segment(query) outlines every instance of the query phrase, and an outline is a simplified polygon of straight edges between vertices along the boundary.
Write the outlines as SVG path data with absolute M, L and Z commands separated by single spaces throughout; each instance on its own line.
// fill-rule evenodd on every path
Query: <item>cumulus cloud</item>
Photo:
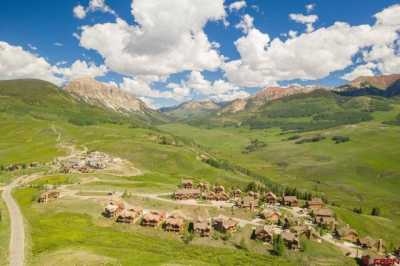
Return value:
M 241 9 L 246 7 L 247 6 L 246 1 L 238 1 L 231 3 L 229 6 L 229 10 L 232 11 L 234 10 L 237 11 Z
M 146 75 L 163 77 L 186 70 L 215 70 L 222 64 L 222 59 L 214 44 L 210 43 L 207 36 L 202 29 L 208 21 L 223 20 L 226 15 L 223 4 L 223 0 L 176 0 L 166 1 L 134 0 L 132 4 L 132 11 L 136 24 L 132 25 L 119 18 L 113 23 L 106 23 L 83 27 L 80 37 L 80 45 L 85 48 L 96 50 L 104 59 L 107 66 L 112 70 L 128 76 Z
M 63 68 L 59 68 L 55 70 L 56 73 L 61 75 L 62 76 L 64 80 L 70 80 L 75 79 L 81 77 L 95 77 L 104 76 L 107 72 L 107 68 L 103 65 L 97 66 L 95 63 L 91 62 L 87 63 L 86 61 L 77 60 L 69 67 Z
M 307 13 L 308 13 L 312 12 L 315 8 L 316 5 L 313 3 L 312 4 L 308 4 L 305 6 Z
M 242 19 L 235 27 L 242 30 L 244 33 L 248 33 L 251 28 L 252 30 L 253 26 L 254 18 L 247 14 L 245 14 L 242 18 Z
M 398 70 L 399 55 L 396 50 L 400 27 L 400 5 L 394 5 L 375 15 L 376 21 L 375 25 L 364 25 L 354 26 L 341 22 L 337 22 L 330 26 L 320 28 L 315 31 L 303 34 L 283 41 L 278 38 L 270 40 L 269 35 L 253 27 L 247 34 L 236 41 L 235 45 L 240 55 L 240 59 L 227 62 L 222 66 L 229 81 L 239 86 L 248 87 L 265 86 L 278 81 L 295 79 L 314 80 L 324 78 L 334 71 L 343 70 L 353 65 L 353 58 L 361 52 L 365 51 L 361 60 L 366 63 L 370 62 L 375 63 L 382 73 L 389 73 Z M 314 20 L 306 20 L 310 22 Z
M 372 63 L 367 63 L 367 64 L 356 66 L 351 72 L 346 74 L 342 76 L 342 80 L 343 79 L 351 81 L 361 76 L 372 76 L 374 75 L 374 71 L 373 71 L 376 67 L 376 65 Z
M 93 63 L 87 63 L 84 61 L 77 60 L 69 67 L 59 67 L 64 64 L 65 66 L 66 62 L 58 63 L 56 65 L 52 65 L 42 57 L 25 50 L 19 46 L 14 46 L 0 40 L 0 80 L 11 79 L 33 78 L 45 80 L 60 85 L 71 79 L 81 76 L 90 76 L 95 77 L 104 75 L 107 71 L 106 66 L 97 66 Z
M 294 21 L 298 23 L 305 24 L 306 26 L 306 32 L 312 32 L 314 29 L 313 24 L 318 20 L 318 16 L 316 15 L 312 15 L 294 14 L 289 14 L 289 18 Z
M 86 8 L 83 6 L 79 4 L 73 8 L 73 13 L 76 18 L 80 19 L 84 19 L 88 13 L 97 11 L 105 13 L 109 13 L 115 16 L 117 16 L 116 15 L 115 11 L 108 6 L 105 2 L 105 0 L 90 0 L 89 4 Z
M 86 16 L 86 12 L 85 8 L 81 5 L 78 5 L 73 8 L 73 13 L 76 18 L 80 19 L 84 19 Z

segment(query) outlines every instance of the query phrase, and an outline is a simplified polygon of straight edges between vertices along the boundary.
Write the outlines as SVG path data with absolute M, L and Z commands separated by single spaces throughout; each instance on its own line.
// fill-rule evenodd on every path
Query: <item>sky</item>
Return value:
M 0 80 L 23 78 L 36 78 L 50 81 L 61 87 L 71 80 L 85 76 L 89 76 L 135 95 L 153 107 L 171 106 L 190 100 L 228 101 L 247 97 L 261 89 L 270 86 L 308 85 L 337 86 L 359 76 L 400 73 L 400 1 L 386 0 L 307 1 L 297 0 L 139 0 L 49 0 L 29 1 L 1 0 L 0 7 Z

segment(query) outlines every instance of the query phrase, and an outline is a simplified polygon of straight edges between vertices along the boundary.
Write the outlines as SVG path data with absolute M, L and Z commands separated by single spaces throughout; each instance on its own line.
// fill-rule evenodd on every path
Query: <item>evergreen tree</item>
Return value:
M 285 248 L 283 241 L 280 235 L 275 235 L 273 239 L 273 253 L 277 256 L 282 256 L 284 254 Z

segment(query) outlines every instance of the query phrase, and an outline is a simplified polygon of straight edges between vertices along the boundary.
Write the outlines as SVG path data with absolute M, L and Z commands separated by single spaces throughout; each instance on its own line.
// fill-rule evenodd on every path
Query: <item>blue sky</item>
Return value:
M 167 1 L 145 0 L 124 0 L 106 0 L 20 1 L 2 0 L 0 12 L 0 79 L 23 78 L 42 78 L 56 83 L 61 86 L 70 80 L 83 75 L 90 75 L 103 82 L 108 82 L 136 95 L 154 106 L 171 105 L 191 99 L 231 100 L 238 97 L 245 97 L 261 88 L 274 85 L 286 86 L 293 83 L 332 86 L 343 83 L 361 74 L 390 74 L 400 72 L 399 45 L 400 13 L 399 1 L 388 0 L 309 1 L 292 0 L 270 1 L 253 0 L 239 1 L 207 0 L 173 0 Z

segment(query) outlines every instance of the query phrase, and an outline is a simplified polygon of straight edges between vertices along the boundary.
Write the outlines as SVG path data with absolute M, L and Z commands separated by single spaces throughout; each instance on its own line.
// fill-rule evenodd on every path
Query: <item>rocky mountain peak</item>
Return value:
M 132 95 L 114 86 L 108 84 L 102 83 L 92 78 L 88 77 L 83 77 L 72 81 L 64 87 L 64 90 L 69 93 L 73 96 L 90 104 L 105 107 L 112 110 L 119 112 L 144 112 L 150 109 L 144 102 Z
M 380 89 L 386 89 L 396 82 L 398 80 L 400 80 L 400 74 L 392 74 L 390 75 L 370 76 L 361 76 L 352 81 L 350 84 L 352 87 L 359 88 L 367 86 L 369 86 Z

